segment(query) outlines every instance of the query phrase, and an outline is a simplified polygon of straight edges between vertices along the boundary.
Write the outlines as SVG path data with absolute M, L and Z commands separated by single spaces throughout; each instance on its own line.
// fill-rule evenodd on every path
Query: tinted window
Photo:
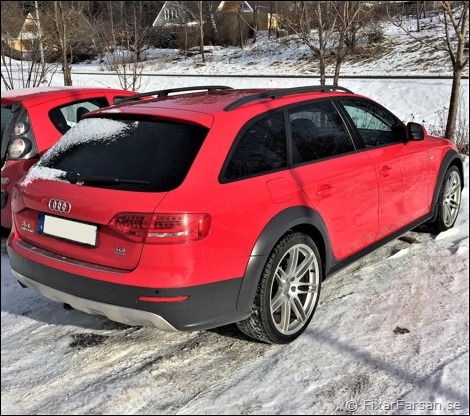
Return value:
M 82 176 L 92 176 L 104 179 L 85 182 L 87 186 L 104 187 L 123 190 L 157 192 L 169 191 L 179 186 L 184 179 L 207 133 L 207 129 L 199 126 L 159 121 L 137 120 L 117 120 L 90 118 L 83 120 L 62 137 L 60 141 L 49 150 L 41 160 L 41 165 L 71 173 L 78 173 Z M 114 183 L 104 180 L 106 177 L 137 182 L 135 183 Z
M 11 107 L 6 106 L 2 105 L 1 108 L 1 151 L 2 165 L 3 163 L 6 152 L 10 139 L 9 133 L 5 134 L 5 131 L 10 131 L 6 128 L 12 119 L 13 115 Z
M 293 145 L 293 151 L 294 163 L 301 163 L 335 156 L 355 150 L 354 145 L 344 124 L 339 114 L 333 104 L 328 101 L 323 101 L 294 108 L 289 111 L 289 116 Z
M 2 105 L 1 108 L 1 135 L 3 139 L 3 137 L 6 127 L 11 119 L 13 114 L 11 110 L 11 107 L 9 107 Z
M 267 172 L 287 167 L 287 150 L 284 123 L 282 113 L 275 113 L 258 120 L 247 128 L 238 142 L 226 170 L 225 175 L 227 179 L 234 179 Z
M 108 106 L 109 104 L 105 98 L 97 98 L 91 100 L 69 103 L 67 105 L 55 108 L 49 112 L 49 117 L 56 128 L 63 134 L 81 120 L 82 116 L 88 112 L 99 108 Z
M 370 102 L 362 100 L 343 100 L 342 103 L 345 109 L 351 118 L 359 133 L 366 147 L 372 147 L 400 142 L 402 139 L 399 134 L 402 126 L 400 122 L 389 113 L 379 106 Z

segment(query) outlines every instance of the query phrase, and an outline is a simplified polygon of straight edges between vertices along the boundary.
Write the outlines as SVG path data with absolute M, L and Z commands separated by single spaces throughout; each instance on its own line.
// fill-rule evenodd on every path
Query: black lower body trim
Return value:
M 239 321 L 249 316 L 250 310 L 237 310 L 237 303 L 243 278 L 231 279 L 213 283 L 189 287 L 166 289 L 132 286 L 100 281 L 61 271 L 30 260 L 18 254 L 8 246 L 8 253 L 12 270 L 25 278 L 23 282 L 28 281 L 39 284 L 38 287 L 44 287 L 53 289 L 54 293 L 63 293 L 81 299 L 96 303 L 122 308 L 122 313 L 130 309 L 159 316 L 177 330 L 198 330 L 212 328 Z M 138 300 L 139 296 L 158 297 L 170 297 L 189 296 L 188 300 L 175 302 L 151 302 Z

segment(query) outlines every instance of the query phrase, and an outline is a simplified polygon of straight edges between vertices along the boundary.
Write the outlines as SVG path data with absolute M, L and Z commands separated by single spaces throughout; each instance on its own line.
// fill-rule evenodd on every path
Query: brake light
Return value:
M 9 159 L 18 159 L 23 157 L 31 151 L 32 147 L 32 143 L 28 138 L 24 137 L 19 137 L 12 141 L 8 149 Z
M 19 122 L 15 124 L 14 129 L 14 134 L 18 136 L 25 134 L 29 131 L 30 127 L 29 123 L 25 122 Z
M 132 241 L 140 243 L 159 244 L 186 243 L 203 239 L 209 234 L 211 225 L 211 215 L 203 213 L 160 213 L 156 214 L 144 213 L 119 213 L 112 219 L 108 225 L 113 229 L 122 234 Z

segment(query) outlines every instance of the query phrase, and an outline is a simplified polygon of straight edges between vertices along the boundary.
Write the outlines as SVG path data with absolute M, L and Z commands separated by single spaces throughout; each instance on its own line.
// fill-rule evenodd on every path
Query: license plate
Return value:
M 88 245 L 96 248 L 97 238 L 97 226 L 81 222 L 61 218 L 47 215 L 48 214 L 40 214 L 38 231 L 41 233 L 74 242 Z

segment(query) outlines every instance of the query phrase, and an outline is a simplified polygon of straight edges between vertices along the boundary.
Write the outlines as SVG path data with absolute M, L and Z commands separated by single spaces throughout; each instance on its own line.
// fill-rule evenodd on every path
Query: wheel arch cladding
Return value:
M 252 251 L 244 276 L 236 309 L 247 312 L 251 311 L 259 281 L 261 275 L 267 260 L 271 252 L 279 240 L 287 233 L 293 231 L 300 231 L 310 236 L 314 241 L 317 246 L 321 256 L 323 276 L 324 278 L 333 261 L 330 241 L 325 223 L 317 211 L 307 206 L 294 206 L 283 210 L 270 220 L 264 228 L 257 240 Z
M 447 152 L 442 161 L 438 174 L 434 191 L 431 208 L 432 210 L 433 216 L 431 220 L 432 221 L 436 220 L 437 214 L 438 213 L 437 204 L 440 190 L 442 186 L 446 172 L 451 166 L 455 166 L 458 168 L 460 176 L 462 190 L 464 186 L 463 161 L 460 155 L 456 151 L 451 149 Z

